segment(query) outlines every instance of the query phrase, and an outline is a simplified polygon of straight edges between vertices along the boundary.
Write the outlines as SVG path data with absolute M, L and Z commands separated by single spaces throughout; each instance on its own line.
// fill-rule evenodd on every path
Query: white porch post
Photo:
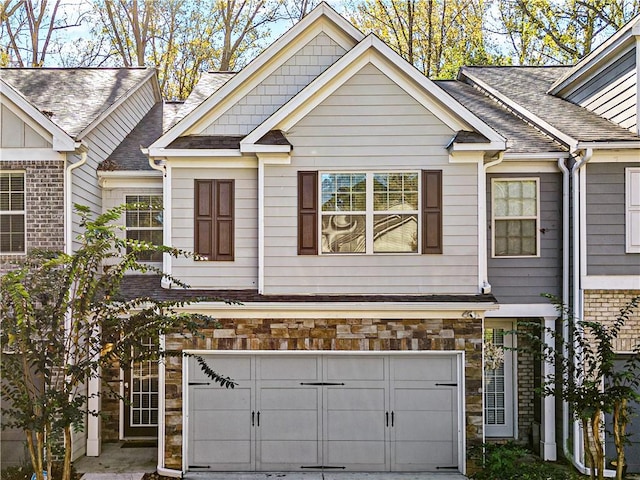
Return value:
M 540 440 L 540 451 L 542 460 L 555 461 L 557 448 L 555 437 L 555 396 L 542 397 L 542 405 L 541 411 L 542 415 L 541 422 L 542 430 Z M 544 340 L 547 345 L 554 347 L 554 337 L 548 332 L 555 329 L 555 325 L 556 317 L 544 317 L 545 334 Z M 542 366 L 542 377 L 545 379 L 554 373 L 554 365 L 546 360 Z
M 87 420 L 87 448 L 86 455 L 92 457 L 96 457 L 100 455 L 101 451 L 101 432 L 100 417 L 98 416 L 89 414 Z M 99 394 L 100 392 L 101 377 L 99 376 L 90 379 L 88 383 L 88 410 L 94 412 L 99 412 L 101 407 L 101 403 Z

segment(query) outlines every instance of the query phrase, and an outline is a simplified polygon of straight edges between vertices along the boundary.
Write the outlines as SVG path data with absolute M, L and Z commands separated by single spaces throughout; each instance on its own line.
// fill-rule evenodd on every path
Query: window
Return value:
M 419 172 L 341 172 L 337 173 L 299 172 L 298 253 L 302 255 L 330 254 L 419 253 L 442 253 L 442 191 L 441 171 L 423 171 L 421 176 Z
M 25 173 L 0 173 L 0 253 L 7 254 L 26 253 L 26 233 L 25 226 L 26 222 L 25 189 Z
M 625 174 L 626 192 L 626 253 L 640 253 L 640 168 L 635 167 L 633 168 L 626 168 Z
M 485 352 L 487 352 L 486 346 L 491 345 L 503 351 L 504 359 L 494 368 L 487 363 L 484 370 L 485 388 L 485 434 L 490 437 L 514 437 L 514 404 L 515 398 L 513 392 L 513 366 L 514 362 L 513 355 L 513 335 L 505 333 L 514 327 L 510 324 L 506 324 L 499 326 L 486 326 L 484 336 Z
M 201 260 L 218 261 L 234 261 L 234 180 L 195 180 L 195 241 L 194 250 Z
M 150 243 L 156 245 L 163 245 L 163 223 L 162 196 L 158 195 L 128 195 L 125 202 L 131 207 L 127 209 L 126 216 L 126 235 L 127 239 Z M 137 256 L 139 261 L 154 262 L 162 262 L 162 252 L 139 252 Z
M 538 179 L 492 179 L 492 207 L 493 220 L 492 224 L 493 236 L 493 257 L 509 257 L 538 256 L 539 248 L 539 192 Z

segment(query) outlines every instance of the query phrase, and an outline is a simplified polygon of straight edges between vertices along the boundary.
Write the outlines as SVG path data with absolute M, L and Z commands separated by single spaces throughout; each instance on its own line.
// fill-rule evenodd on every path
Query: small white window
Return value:
M 539 182 L 537 178 L 533 179 L 492 179 L 492 227 L 493 237 L 492 248 L 494 257 L 532 257 L 539 256 Z
M 388 172 L 370 173 L 321 173 L 321 236 L 322 254 L 346 253 L 417 253 L 419 249 L 419 199 L 419 172 Z
M 26 231 L 25 176 L 24 172 L 15 173 L 0 173 L 0 253 L 5 254 L 22 254 L 26 253 Z
M 125 202 L 133 208 L 127 208 L 126 217 L 126 233 L 127 239 L 148 242 L 155 245 L 163 245 L 163 220 L 162 199 L 162 195 L 128 195 Z M 138 254 L 138 260 L 145 262 L 162 262 L 162 253 L 158 252 L 142 252 Z
M 484 338 L 485 346 L 492 345 L 494 351 L 497 349 L 502 351 L 504 356 L 502 361 L 492 365 L 486 362 L 484 371 L 485 387 L 484 395 L 485 403 L 484 407 L 485 413 L 485 433 L 487 437 L 514 437 L 514 416 L 515 406 L 514 383 L 514 367 L 513 334 L 506 333 L 514 327 L 511 323 L 501 322 L 497 324 L 489 324 L 485 327 Z
M 625 181 L 626 187 L 626 253 L 640 253 L 640 167 L 634 167 L 632 168 L 626 168 L 626 177 Z

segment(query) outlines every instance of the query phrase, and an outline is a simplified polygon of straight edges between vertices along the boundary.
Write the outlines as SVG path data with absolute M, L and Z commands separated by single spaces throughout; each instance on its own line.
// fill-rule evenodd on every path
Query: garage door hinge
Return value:
M 208 382 L 189 382 L 188 384 L 189 386 L 202 385 L 210 385 L 210 383 Z
M 343 383 L 321 382 L 320 382 L 301 382 L 300 385 L 322 386 L 335 386 L 346 385 Z M 336 467 L 339 468 L 341 467 Z
M 344 466 L 329 466 L 319 465 L 315 465 L 313 466 L 302 466 L 299 468 L 304 469 L 346 469 L 346 467 Z
M 449 386 L 456 387 L 459 385 L 456 383 L 436 383 L 435 386 Z

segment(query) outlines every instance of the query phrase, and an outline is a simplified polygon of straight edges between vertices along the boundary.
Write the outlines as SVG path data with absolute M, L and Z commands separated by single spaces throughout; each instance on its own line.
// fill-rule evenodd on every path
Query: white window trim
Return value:
M 399 170 L 389 169 L 387 170 L 322 171 L 318 171 L 318 236 L 319 254 L 328 256 L 369 255 L 419 255 L 422 247 L 422 217 L 421 213 L 422 199 L 422 176 L 420 170 Z M 417 248 L 415 252 L 374 252 L 374 237 L 373 233 L 374 215 L 389 213 L 399 213 L 397 210 L 385 211 L 373 211 L 374 185 L 373 179 L 375 174 L 416 174 L 418 184 L 418 208 L 414 210 L 401 211 L 404 214 L 417 216 Z M 323 212 L 322 207 L 322 175 L 363 174 L 366 179 L 365 201 L 366 209 L 362 211 L 348 211 L 342 212 L 349 215 L 365 215 L 366 246 L 364 252 L 322 252 L 322 221 L 324 216 L 337 214 L 334 212 Z
M 635 229 L 636 236 L 640 239 L 640 167 L 629 167 L 625 169 L 625 235 L 626 253 L 640 253 L 640 242 L 636 245 L 632 245 L 632 233 Z M 635 186 L 635 192 L 632 186 L 632 178 L 637 175 L 637 183 Z M 638 204 L 632 204 L 634 192 L 638 197 Z
M 509 258 L 538 258 L 541 256 L 540 247 L 540 223 L 541 219 L 540 204 L 540 177 L 501 177 L 491 179 L 491 240 L 492 258 L 504 259 Z M 536 214 L 535 218 L 536 222 L 536 255 L 496 255 L 495 248 L 495 234 L 496 230 L 495 226 L 496 218 L 495 209 L 494 186 L 496 182 L 505 182 L 524 181 L 535 181 L 536 185 Z M 512 217 L 498 218 L 497 220 L 502 220 L 506 218 L 511 218 L 517 220 L 532 219 L 535 217 L 529 216 L 523 216 L 521 217 Z
M 124 224 L 125 230 L 124 235 L 126 239 L 127 231 L 158 231 L 162 232 L 162 241 L 164 245 L 164 226 L 158 227 L 128 227 L 127 222 L 126 211 L 125 213 L 124 220 Z M 164 216 L 165 210 L 164 205 L 164 201 L 162 193 L 124 193 L 124 204 L 126 205 L 128 202 L 128 197 L 138 197 L 142 196 L 157 197 L 162 204 L 163 222 L 164 224 Z M 140 260 L 139 263 L 144 264 L 151 264 L 155 265 L 162 264 L 162 260 L 155 261 L 145 260 Z
M 485 436 L 491 438 L 517 438 L 518 432 L 518 428 L 517 417 L 518 419 L 517 388 L 518 382 L 517 373 L 517 339 L 515 334 L 504 335 L 505 346 L 514 350 L 505 350 L 505 372 L 504 376 L 505 384 L 505 425 L 492 425 L 484 424 L 484 428 Z M 515 323 L 510 320 L 493 320 L 485 319 L 485 328 L 498 329 L 502 329 L 506 331 L 511 331 L 515 329 Z M 484 414 L 485 390 L 483 387 L 483 418 Z
M 13 175 L 19 174 L 23 176 L 24 194 L 24 210 L 0 210 L 0 214 L 7 215 L 23 215 L 24 219 L 24 227 L 23 231 L 24 239 L 24 247 L 23 251 L 12 251 L 10 252 L 0 251 L 0 255 L 7 256 L 21 256 L 26 255 L 27 249 L 27 216 L 26 218 L 27 197 L 26 170 L 6 170 L 1 172 L 2 174 Z

